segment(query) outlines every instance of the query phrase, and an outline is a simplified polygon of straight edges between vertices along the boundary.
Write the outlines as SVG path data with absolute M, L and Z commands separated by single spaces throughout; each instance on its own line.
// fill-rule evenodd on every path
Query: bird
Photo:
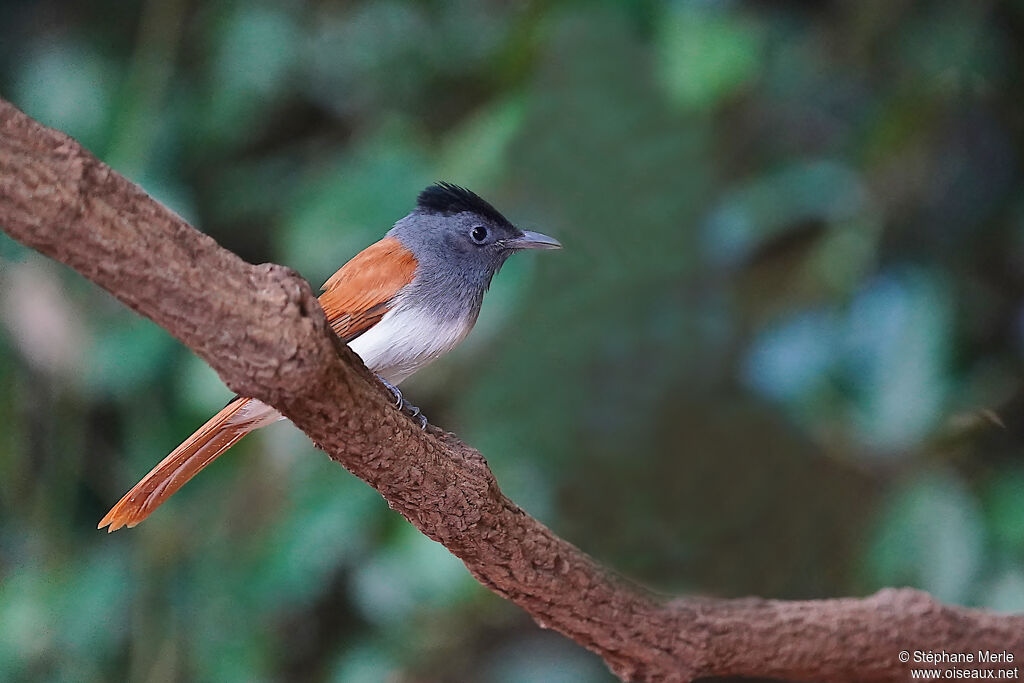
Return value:
M 384 237 L 357 254 L 324 283 L 319 302 L 334 333 L 346 342 L 395 397 L 395 405 L 425 428 L 427 422 L 419 410 L 402 396 L 398 384 L 457 346 L 474 327 L 489 283 L 510 255 L 523 250 L 560 249 L 558 240 L 538 232 L 519 229 L 489 203 L 465 187 L 439 181 L 419 193 L 414 210 L 394 224 Z M 139 524 L 188 481 L 248 433 L 285 418 L 272 407 L 252 397 L 236 396 L 149 472 L 103 517 L 97 528 L 111 531 Z

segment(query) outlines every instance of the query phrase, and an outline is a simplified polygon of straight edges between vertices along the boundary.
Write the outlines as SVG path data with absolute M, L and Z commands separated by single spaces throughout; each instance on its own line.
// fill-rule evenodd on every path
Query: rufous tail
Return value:
M 134 527 L 145 519 L 158 507 L 193 477 L 248 433 L 277 419 L 278 415 L 272 408 L 253 399 L 239 397 L 233 400 L 158 464 L 121 499 L 98 524 L 99 529 L 109 525 L 108 533 L 124 527 Z

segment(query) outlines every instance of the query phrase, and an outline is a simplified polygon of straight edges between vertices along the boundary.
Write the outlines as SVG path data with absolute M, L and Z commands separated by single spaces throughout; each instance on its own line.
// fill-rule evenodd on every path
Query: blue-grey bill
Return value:
M 560 249 L 562 246 L 560 242 L 554 238 L 538 232 L 530 231 L 523 231 L 523 234 L 512 241 L 511 246 L 517 250 L 524 249 Z

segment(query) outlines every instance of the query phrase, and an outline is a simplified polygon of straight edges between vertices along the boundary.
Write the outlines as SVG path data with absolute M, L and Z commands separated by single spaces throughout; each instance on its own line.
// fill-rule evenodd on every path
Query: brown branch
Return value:
M 67 264 L 170 332 L 208 362 L 233 391 L 258 398 L 278 408 L 335 460 L 378 490 L 389 504 L 425 534 L 448 547 L 482 584 L 526 610 L 544 628 L 553 628 L 600 655 L 623 679 L 685 681 L 704 676 L 743 675 L 798 680 L 907 681 L 910 665 L 898 661 L 900 649 L 955 652 L 1008 651 L 1024 657 L 1024 619 L 941 605 L 921 591 L 888 589 L 868 598 L 800 602 L 692 599 L 665 602 L 621 580 L 521 510 L 501 493 L 482 455 L 451 435 L 431 427 L 426 433 L 390 406 L 388 396 L 351 352 L 332 335 L 309 285 L 292 270 L 276 265 L 251 266 L 194 229 L 63 134 L 40 125 L 0 99 L 0 226 L 13 238 Z

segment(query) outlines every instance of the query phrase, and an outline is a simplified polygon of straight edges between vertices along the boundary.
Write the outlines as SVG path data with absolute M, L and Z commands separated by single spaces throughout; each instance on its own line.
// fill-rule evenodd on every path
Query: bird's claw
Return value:
M 403 412 L 413 419 L 417 421 L 421 430 L 425 430 L 428 423 L 427 419 L 420 409 L 420 408 L 414 405 L 407 400 L 402 398 L 400 409 Z
M 392 395 L 395 400 L 394 406 L 397 408 L 402 406 L 405 400 L 401 392 L 397 387 L 378 375 L 378 379 Z
M 411 403 L 403 397 L 401 404 L 401 410 L 418 422 L 421 430 L 425 430 L 428 424 L 428 420 L 419 408 Z
M 418 422 L 421 430 L 425 430 L 427 426 L 428 421 L 419 408 L 404 398 L 400 390 L 395 386 L 379 376 L 377 377 L 393 396 L 395 400 L 395 406 Z

